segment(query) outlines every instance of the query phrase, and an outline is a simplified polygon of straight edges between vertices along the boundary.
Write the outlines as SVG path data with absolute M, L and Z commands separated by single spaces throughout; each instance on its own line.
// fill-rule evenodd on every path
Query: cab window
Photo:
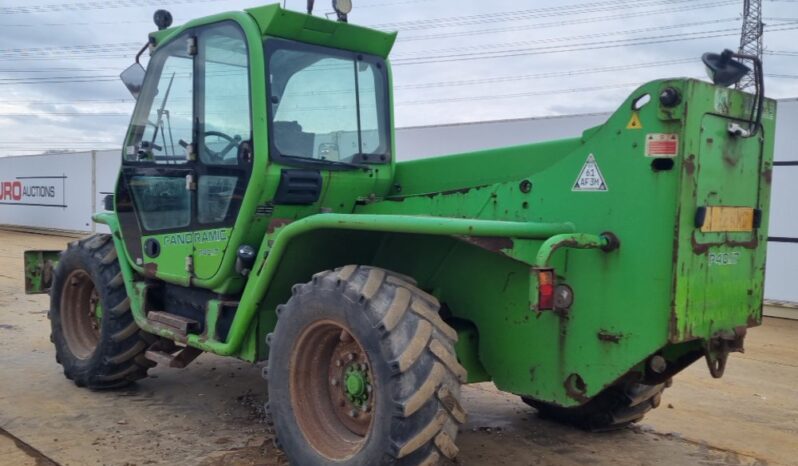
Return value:
M 332 163 L 386 163 L 390 156 L 388 116 L 387 79 L 383 62 L 377 57 L 340 50 L 277 39 L 267 39 L 266 46 L 269 80 L 269 104 L 271 151 L 274 158 L 302 163 L 326 161 Z
M 126 161 L 146 161 L 161 164 L 176 164 L 186 162 L 186 145 L 193 140 L 193 133 L 194 61 L 187 51 L 187 38 L 174 40 L 155 55 L 149 64 L 149 68 L 155 71 L 145 82 L 140 99 L 150 105 L 141 105 L 135 110 L 131 130 L 131 140 L 124 154 Z

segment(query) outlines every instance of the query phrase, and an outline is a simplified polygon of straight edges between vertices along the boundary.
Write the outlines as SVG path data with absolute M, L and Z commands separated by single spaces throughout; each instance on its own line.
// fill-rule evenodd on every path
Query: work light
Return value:
M 338 20 L 343 22 L 347 22 L 347 17 L 348 13 L 352 11 L 352 4 L 351 0 L 332 0 L 332 6 L 338 16 Z
M 702 55 L 702 60 L 706 67 L 707 73 L 714 84 L 724 86 L 730 86 L 738 82 L 750 71 L 749 67 L 737 61 L 732 59 L 734 52 L 727 49 L 720 54 L 712 53 L 706 53 Z

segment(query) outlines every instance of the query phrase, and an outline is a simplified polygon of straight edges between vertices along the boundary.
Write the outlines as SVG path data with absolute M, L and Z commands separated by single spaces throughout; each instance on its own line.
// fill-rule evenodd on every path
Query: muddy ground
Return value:
M 261 409 L 266 395 L 258 366 L 205 354 L 185 370 L 154 368 L 152 377 L 122 391 L 92 392 L 78 388 L 63 377 L 49 341 L 48 297 L 23 294 L 22 251 L 29 248 L 63 248 L 67 238 L 26 233 L 0 231 L 0 465 L 206 465 L 281 465 L 288 463 L 273 446 Z M 515 397 L 497 391 L 489 383 L 465 387 L 465 406 L 471 417 L 457 440 L 461 449 L 458 465 L 798 465 L 798 321 L 767 319 L 764 326 L 750 331 L 745 355 L 733 354 L 724 379 L 713 380 L 702 361 L 680 374 L 663 398 L 662 406 L 635 427 L 608 434 L 589 434 L 544 421 Z

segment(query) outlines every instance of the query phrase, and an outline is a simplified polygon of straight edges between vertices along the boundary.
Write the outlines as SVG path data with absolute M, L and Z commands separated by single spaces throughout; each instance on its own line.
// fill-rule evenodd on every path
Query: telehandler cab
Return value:
M 760 63 L 754 59 L 758 88 L 754 95 L 726 88 L 750 70 L 731 52 L 703 56 L 715 84 L 691 79 L 664 79 L 642 85 L 602 124 L 574 138 L 397 163 L 388 54 L 397 36 L 347 23 L 348 1 L 335 1 L 339 22 L 270 6 L 209 16 L 170 28 L 171 15 L 160 10 L 146 48 L 152 53 L 146 71 L 138 62 L 121 75 L 138 100 L 125 141 L 116 192 L 94 219 L 112 231 L 72 242 L 65 251 L 26 251 L 27 292 L 50 292 L 50 316 L 57 360 L 70 380 L 89 389 L 119 388 L 144 377 L 154 364 L 183 368 L 203 351 L 265 364 L 270 414 L 279 443 L 293 465 L 432 465 L 458 454 L 455 439 L 465 416 L 460 385 L 491 380 L 499 389 L 518 395 L 544 415 L 596 431 L 615 428 L 637 421 L 658 404 L 673 375 L 704 356 L 714 378 L 722 376 L 729 352 L 742 350 L 747 327 L 760 325 L 776 103 L 765 98 Z

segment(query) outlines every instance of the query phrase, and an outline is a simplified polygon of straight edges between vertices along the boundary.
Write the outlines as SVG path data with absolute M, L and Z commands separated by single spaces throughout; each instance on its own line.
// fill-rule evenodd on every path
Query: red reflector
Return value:
M 554 275 L 552 270 L 542 270 L 538 272 L 538 310 L 552 310 L 554 302 Z

